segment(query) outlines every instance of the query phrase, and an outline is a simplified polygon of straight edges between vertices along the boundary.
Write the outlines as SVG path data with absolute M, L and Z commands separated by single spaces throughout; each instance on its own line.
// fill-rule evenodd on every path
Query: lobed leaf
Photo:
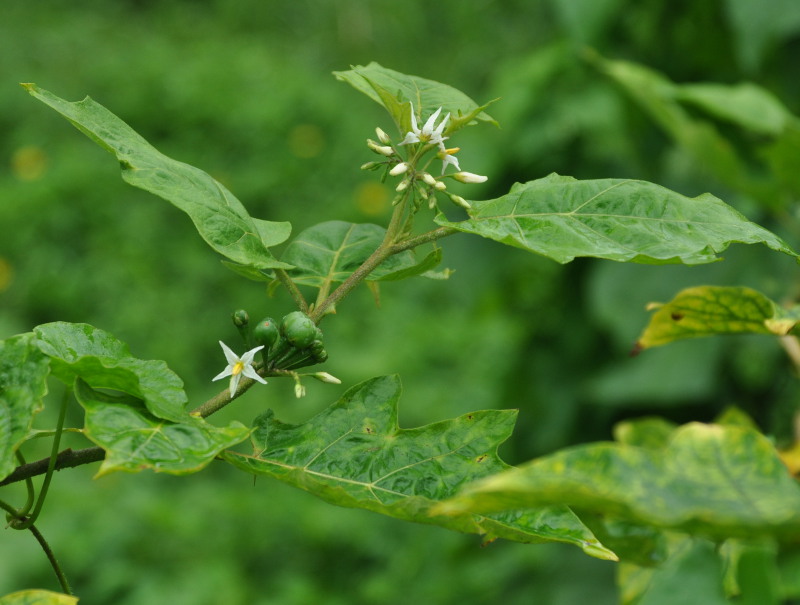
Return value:
M 88 97 L 79 102 L 68 102 L 33 84 L 23 84 L 30 94 L 58 112 L 92 140 L 119 159 L 123 179 L 130 184 L 161 197 L 189 215 L 203 239 L 216 251 L 234 262 L 258 269 L 287 267 L 272 256 L 268 248 L 288 239 L 292 226 L 286 222 L 272 222 L 251 218 L 239 200 L 220 183 L 202 170 L 163 155 L 117 116 Z
M 75 384 L 75 396 L 86 412 L 84 434 L 93 442 L 104 449 L 107 454 L 96 476 L 101 476 L 115 471 L 138 472 L 146 469 L 178 475 L 193 473 L 202 469 L 222 451 L 246 439 L 251 431 L 239 422 L 233 422 L 227 427 L 214 427 L 200 418 L 191 416 L 180 422 L 171 422 L 154 417 L 146 410 L 131 405 L 116 397 L 92 389 L 86 382 L 78 378 Z
M 296 283 L 319 287 L 346 280 L 381 244 L 387 230 L 375 224 L 358 224 L 341 221 L 328 221 L 303 230 L 287 247 L 281 259 L 295 267 L 287 272 Z M 392 256 L 378 266 L 366 279 L 372 281 L 394 281 L 421 274 L 435 267 L 441 261 L 441 252 L 433 252 L 417 263 L 414 253 L 409 250 Z
M 560 505 L 505 512 L 497 515 L 465 514 L 452 517 L 434 517 L 429 514 L 436 503 L 453 495 L 463 485 L 477 478 L 496 473 L 508 467 L 497 455 L 497 446 L 509 436 L 516 418 L 516 411 L 482 411 L 413 429 L 400 429 L 397 420 L 397 406 L 401 390 L 398 377 L 388 376 L 366 381 L 348 390 L 340 400 L 302 425 L 288 425 L 276 420 L 270 411 L 257 418 L 252 438 L 253 453 L 249 455 L 228 451 L 222 456 L 234 466 L 257 475 L 268 475 L 308 491 L 333 504 L 362 508 L 404 520 L 437 525 L 462 532 L 483 534 L 489 539 L 500 537 L 522 542 L 560 541 L 576 545 L 595 557 L 614 559 L 615 555 L 603 546 L 567 507 Z
M 132 357 L 126 345 L 107 332 L 89 325 L 64 322 L 54 322 L 36 327 L 34 331 L 37 338 L 36 343 L 43 353 L 49 357 L 53 375 L 68 385 L 72 386 L 77 376 L 94 388 L 106 388 L 120 391 L 141 399 L 149 412 L 156 417 L 177 422 L 185 421 L 190 417 L 185 408 L 188 401 L 181 379 L 169 369 L 164 361 L 142 360 Z
M 794 256 L 798 256 L 783 240 L 767 230 L 747 220 L 743 215 L 710 194 L 689 198 L 670 190 L 648 182 L 635 180 L 609 179 L 579 181 L 573 178 L 552 174 L 547 177 L 514 186 L 509 193 L 494 200 L 472 202 L 473 208 L 467 221 L 451 222 L 442 215 L 436 217 L 437 224 L 478 235 L 546 256 L 564 264 L 579 256 L 603 258 L 622 262 L 699 264 L 719 260 L 718 254 L 732 243 L 763 243 L 772 249 Z
M 450 112 L 451 118 L 445 132 L 453 132 L 474 121 L 484 121 L 497 125 L 496 121 L 483 110 L 492 103 L 480 106 L 462 92 L 448 85 L 416 76 L 411 76 L 383 67 L 374 61 L 366 66 L 354 66 L 351 70 L 345 71 L 333 72 L 337 79 L 346 82 L 387 109 L 397 126 L 400 133 L 404 134 L 410 130 L 411 123 L 409 102 L 413 103 L 418 118 L 428 116 L 441 107 L 443 116 Z
M 0 605 L 75 605 L 79 600 L 77 597 L 45 590 L 34 589 L 16 592 L 0 597 Z
M 691 423 L 677 429 L 668 443 L 661 449 L 614 443 L 596 443 L 564 450 L 466 486 L 460 494 L 434 509 L 438 513 L 489 513 L 549 505 L 557 503 L 639 524 L 703 534 L 716 537 L 771 535 L 783 539 L 796 539 L 800 534 L 800 488 L 783 464 L 769 439 L 749 427 Z
M 800 318 L 800 309 L 785 310 L 757 291 L 744 287 L 699 286 L 683 290 L 669 303 L 651 303 L 647 308 L 655 311 L 636 345 L 636 351 L 666 344 L 677 340 L 723 334 L 751 333 L 785 335 L 794 330 Z
M 0 479 L 4 478 L 17 467 L 16 452 L 20 445 L 26 440 L 31 429 L 34 417 L 43 409 L 43 398 L 47 391 L 46 381 L 50 370 L 49 359 L 37 348 L 33 333 L 27 333 L 0 341 Z

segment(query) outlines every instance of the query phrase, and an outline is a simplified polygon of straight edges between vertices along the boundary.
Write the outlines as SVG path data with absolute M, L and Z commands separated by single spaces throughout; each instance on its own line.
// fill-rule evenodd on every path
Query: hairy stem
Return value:
M 297 305 L 300 311 L 304 313 L 308 313 L 309 306 L 301 292 L 288 274 L 285 269 L 276 269 L 275 272 L 278 279 L 284 287 L 286 287 L 292 298 Z

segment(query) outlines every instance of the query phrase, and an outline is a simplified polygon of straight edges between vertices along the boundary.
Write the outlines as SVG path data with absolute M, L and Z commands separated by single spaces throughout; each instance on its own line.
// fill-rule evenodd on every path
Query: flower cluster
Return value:
M 445 131 L 450 118 L 449 112 L 436 124 L 444 108 L 440 107 L 430 115 L 420 129 L 412 103 L 409 103 L 411 110 L 411 130 L 406 133 L 404 138 L 397 146 L 417 145 L 416 153 L 411 153 L 408 160 L 403 160 L 396 147 L 391 145 L 391 138 L 381 129 L 377 127 L 376 132 L 379 142 L 367 140 L 368 147 L 376 153 L 386 156 L 390 160 L 381 162 L 370 162 L 362 166 L 363 169 L 375 169 L 381 166 L 387 166 L 389 176 L 405 176 L 397 186 L 395 191 L 404 192 L 413 182 L 417 187 L 417 191 L 423 199 L 428 199 L 430 207 L 436 205 L 431 193 L 445 192 L 447 188 L 442 179 L 449 177 L 467 184 L 486 182 L 487 177 L 461 170 L 459 162 L 455 155 L 460 149 L 456 147 L 448 149 L 444 143 L 449 137 L 445 136 Z M 416 169 L 416 161 L 430 148 L 438 149 L 436 156 L 442 161 L 442 171 L 440 177 L 435 177 L 426 171 Z M 456 204 L 469 210 L 470 204 L 460 196 L 448 193 L 449 198 Z M 448 166 L 453 166 L 457 172 L 445 176 Z

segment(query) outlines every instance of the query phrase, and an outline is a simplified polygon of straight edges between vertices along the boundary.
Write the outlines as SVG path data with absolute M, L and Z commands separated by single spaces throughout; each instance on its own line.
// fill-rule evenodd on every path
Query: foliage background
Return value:
M 800 85 L 794 68 L 800 58 L 800 8 L 791 1 L 575 0 L 408 3 L 224 0 L 196 2 L 9 0 L 0 7 L 0 333 L 4 338 L 50 320 L 87 321 L 127 341 L 137 357 L 164 359 L 184 378 L 190 398 L 198 403 L 219 390 L 210 380 L 222 367 L 217 340 L 236 341 L 229 313 L 242 306 L 254 316 L 282 316 L 292 304 L 282 292 L 268 300 L 261 286 L 243 281 L 218 263 L 183 215 L 166 203 L 122 183 L 112 159 L 26 95 L 16 84 L 30 80 L 72 101 L 88 94 L 118 114 L 166 154 L 206 170 L 227 185 L 256 217 L 292 221 L 295 233 L 325 219 L 385 223 L 391 191 L 357 168 L 372 158 L 363 143 L 377 125 L 390 128 L 380 109 L 329 74 L 373 59 L 390 68 L 453 84 L 480 102 L 503 97 L 491 110 L 503 128 L 479 127 L 457 134 L 463 168 L 491 176 L 485 186 L 463 186 L 465 198 L 495 197 L 513 184 L 555 171 L 581 178 L 622 177 L 650 179 L 692 197 L 708 190 L 797 245 L 798 235 L 782 231 L 779 214 L 729 187 L 667 137 L 619 90 L 580 57 L 585 44 L 606 56 L 644 63 L 678 82 L 751 80 L 774 92 L 796 114 L 800 109 Z M 793 261 L 754 247 L 729 249 L 725 262 L 703 267 L 646 267 L 580 260 L 566 266 L 462 235 L 444 240 L 445 264 L 456 271 L 448 282 L 421 280 L 383 286 L 379 311 L 364 288 L 324 324 L 330 360 L 325 368 L 345 382 L 341 387 L 310 383 L 308 397 L 296 401 L 290 384 L 273 379 L 218 415 L 220 423 L 236 416 L 246 422 L 267 406 L 286 422 L 302 422 L 359 380 L 396 371 L 404 378 L 401 423 L 408 428 L 482 408 L 521 408 L 516 436 L 501 451 L 514 464 L 570 444 L 610 438 L 614 421 L 657 412 L 678 421 L 709 420 L 728 404 L 744 407 L 770 434 L 785 435 L 798 392 L 783 354 L 771 338 L 738 338 L 680 343 L 630 359 L 627 354 L 646 320 L 645 302 L 668 299 L 684 285 L 748 285 L 780 299 L 796 287 Z M 565 546 L 497 543 L 481 550 L 477 538 L 396 522 L 361 511 L 338 509 L 275 482 L 257 481 L 220 465 L 188 478 L 119 475 L 91 481 L 91 468 L 57 474 L 41 525 L 85 602 L 262 603 L 495 603 L 616 602 L 612 566 Z M 29 536 L 4 531 L 0 543 L 0 593 L 53 583 L 45 561 Z

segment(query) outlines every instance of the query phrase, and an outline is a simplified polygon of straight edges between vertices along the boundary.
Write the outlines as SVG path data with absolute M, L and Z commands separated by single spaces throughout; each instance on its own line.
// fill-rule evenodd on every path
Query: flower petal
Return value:
M 231 375 L 232 373 L 233 366 L 229 364 L 222 372 L 212 379 L 212 381 L 215 381 Z
M 241 378 L 241 372 L 236 374 L 232 375 L 230 382 L 230 395 L 232 399 L 235 395 Z
M 245 366 L 251 365 L 254 357 L 257 352 L 264 348 L 264 345 L 261 345 L 243 354 L 240 360 Z
M 239 361 L 239 357 L 226 345 L 221 341 L 219 341 L 224 353 L 227 360 L 229 364 L 233 364 Z
M 242 372 L 246 377 L 259 381 L 263 384 L 267 384 L 267 381 L 258 374 L 253 367 L 249 365 L 244 365 Z

